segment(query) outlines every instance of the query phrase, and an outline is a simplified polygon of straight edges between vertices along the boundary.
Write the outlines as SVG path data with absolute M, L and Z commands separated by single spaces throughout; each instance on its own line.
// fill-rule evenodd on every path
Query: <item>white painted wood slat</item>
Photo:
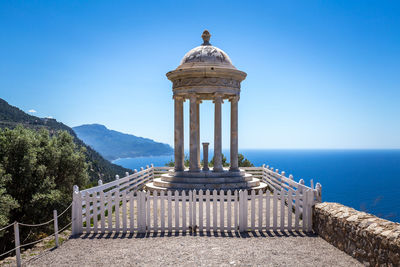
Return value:
M 158 201 L 159 197 L 158 196 L 158 192 L 156 191 L 154 192 L 153 193 L 153 219 L 154 231 L 158 231 Z
M 270 207 L 270 192 L 268 191 L 267 190 L 265 199 L 266 201 L 265 200 L 266 208 L 266 231 L 270 231 L 270 212 L 271 214 Z
M 162 191 L 160 193 L 160 209 L 161 227 L 161 231 L 165 231 L 165 193 L 166 192 Z
M 285 228 L 285 193 L 283 189 L 281 189 L 280 194 L 280 225 L 280 229 L 282 232 Z
M 105 231 L 105 200 L 104 193 L 102 190 L 100 193 L 100 210 L 101 226 L 101 230 L 100 228 L 101 233 L 104 233 Z
M 126 196 L 126 192 L 123 192 L 122 195 L 122 218 L 123 230 L 122 228 L 123 233 L 126 233 L 127 231 L 127 205 Z
M 175 191 L 174 198 L 173 197 L 175 204 L 175 215 L 174 213 L 175 219 L 175 229 L 179 229 L 179 200 L 179 192 L 177 191 Z
M 287 218 L 288 224 L 288 231 L 292 231 L 292 217 L 293 209 L 292 207 L 293 203 L 292 199 L 293 195 L 293 191 L 292 187 L 289 191 L 288 196 L 288 202 L 287 200 L 288 206 L 288 214 Z
M 218 220 L 217 213 L 217 190 L 213 190 L 213 199 L 212 197 L 213 205 L 213 231 L 217 231 L 218 224 L 217 223 L 217 218 Z
M 232 223 L 231 219 L 232 213 L 232 191 L 230 190 L 228 190 L 227 195 L 227 231 L 231 231 L 232 229 Z
M 261 231 L 262 231 L 263 221 L 263 194 L 262 190 L 258 190 L 257 201 L 258 199 L 258 230 Z
M 251 190 L 251 230 L 254 231 L 255 229 L 255 220 L 256 222 L 255 215 L 256 211 L 255 210 L 255 190 Z
M 167 204 L 168 208 L 168 231 L 171 232 L 172 230 L 172 192 L 170 191 L 167 192 L 168 206 Z
M 185 191 L 182 191 L 182 231 L 185 232 L 186 232 L 187 228 L 186 221 L 186 195 Z
M 113 217 L 112 208 L 112 196 L 109 192 L 106 197 L 107 201 L 107 212 L 108 226 L 108 232 L 112 232 L 113 228 L 112 223 L 112 215 Z
M 225 203 L 224 198 L 224 191 L 222 190 L 220 190 L 219 194 L 219 198 L 220 214 L 220 219 L 219 217 L 220 223 L 220 231 L 224 231 L 225 228 L 224 227 L 225 220 L 224 215 L 224 207 Z
M 210 191 L 208 190 L 206 190 L 205 201 L 206 199 L 206 231 L 209 232 L 210 230 Z
M 198 196 L 199 202 L 199 231 L 202 232 L 203 232 L 203 202 L 204 199 L 203 194 L 203 190 L 200 190 L 199 193 L 199 198 Z
M 115 199 L 114 203 L 115 207 L 115 231 L 119 232 L 120 230 L 120 215 L 119 217 L 120 211 L 120 197 L 119 192 L 116 192 L 115 195 Z
M 273 225 L 272 230 L 275 231 L 277 230 L 277 216 L 278 218 L 277 207 L 278 197 L 277 190 L 274 190 L 273 199 Z
M 133 233 L 134 231 L 134 226 L 135 228 L 134 221 L 134 193 L 132 190 L 129 194 L 129 202 L 130 206 L 129 210 L 130 220 L 130 232 Z
M 89 194 L 86 194 L 85 197 L 85 206 L 86 214 L 85 212 L 86 222 L 86 232 L 89 233 L 90 233 L 91 229 L 90 217 L 91 217 L 90 212 L 91 212 L 90 205 L 91 203 Z

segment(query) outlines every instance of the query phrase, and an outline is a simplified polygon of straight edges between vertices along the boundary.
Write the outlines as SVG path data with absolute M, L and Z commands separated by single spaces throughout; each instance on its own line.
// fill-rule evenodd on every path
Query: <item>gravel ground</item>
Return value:
M 362 266 L 359 262 L 317 236 L 306 236 L 301 233 L 287 233 L 255 232 L 244 235 L 235 232 L 222 234 L 218 233 L 192 235 L 179 233 L 165 234 L 132 235 L 112 234 L 99 235 L 90 234 L 71 239 L 57 249 L 44 253 L 39 257 L 25 262 L 26 266 L 313 266 Z

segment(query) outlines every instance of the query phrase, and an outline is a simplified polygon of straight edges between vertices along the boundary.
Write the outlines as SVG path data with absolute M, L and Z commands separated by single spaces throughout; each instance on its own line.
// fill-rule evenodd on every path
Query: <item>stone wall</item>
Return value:
M 313 230 L 317 233 L 324 239 L 366 265 L 375 266 L 400 266 L 400 224 L 385 220 L 364 212 L 361 212 L 337 203 L 329 203 L 325 202 L 316 204 L 313 217 Z

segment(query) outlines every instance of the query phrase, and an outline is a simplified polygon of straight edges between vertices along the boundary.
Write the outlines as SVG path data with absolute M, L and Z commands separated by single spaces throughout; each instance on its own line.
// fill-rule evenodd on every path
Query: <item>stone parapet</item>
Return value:
M 400 224 L 385 220 L 364 212 L 361 212 L 341 204 L 324 202 L 315 205 L 313 217 L 313 229 L 317 234 L 330 243 L 358 260 L 368 266 L 400 266 Z

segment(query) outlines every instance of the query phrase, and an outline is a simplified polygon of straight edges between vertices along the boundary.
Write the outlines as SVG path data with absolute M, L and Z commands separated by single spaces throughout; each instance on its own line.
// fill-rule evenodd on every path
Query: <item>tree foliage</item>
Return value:
M 68 207 L 72 200 L 72 188 L 74 184 L 83 187 L 88 183 L 87 167 L 84 148 L 78 147 L 74 142 L 73 137 L 63 130 L 51 136 L 45 128 L 37 131 L 18 126 L 14 129 L 0 129 L 0 227 L 10 222 L 17 221 L 27 223 L 39 223 L 51 219 L 53 209 L 61 211 Z M 3 250 L 6 246 L 6 240 L 2 239 L 1 243 Z M 30 233 L 33 239 L 36 233 Z M 22 229 L 21 236 L 25 233 Z
M 245 158 L 243 154 L 238 154 L 238 161 L 239 167 L 254 167 L 254 163 L 253 165 L 249 160 Z M 225 168 L 226 167 L 230 166 L 228 162 L 227 163 L 227 158 L 222 153 L 222 164 Z M 171 159 L 168 163 L 165 164 L 165 166 L 172 167 L 176 166 L 174 160 Z M 186 154 L 185 157 L 185 166 L 188 167 L 189 165 L 189 160 Z M 209 161 L 209 166 L 212 167 L 214 166 L 214 156 L 210 162 Z M 203 160 L 201 163 L 202 167 L 204 164 Z
M 47 129 L 51 135 L 55 135 L 60 131 L 66 131 L 72 136 L 76 145 L 85 147 L 84 151 L 86 158 L 86 162 L 88 165 L 88 171 L 90 180 L 92 185 L 96 185 L 99 179 L 103 179 L 103 182 L 108 182 L 115 179 L 116 174 L 120 175 L 121 177 L 125 175 L 125 172 L 133 172 L 131 170 L 112 163 L 105 159 L 96 151 L 79 139 L 71 128 L 54 119 L 45 118 L 41 118 L 27 114 L 16 107 L 10 105 L 4 100 L 0 98 L 0 128 L 7 128 L 12 129 L 22 124 L 24 127 L 36 130 Z
M 238 163 L 239 167 L 254 167 L 254 164 L 249 161 L 249 160 L 244 157 L 244 155 L 239 153 L 238 156 Z

